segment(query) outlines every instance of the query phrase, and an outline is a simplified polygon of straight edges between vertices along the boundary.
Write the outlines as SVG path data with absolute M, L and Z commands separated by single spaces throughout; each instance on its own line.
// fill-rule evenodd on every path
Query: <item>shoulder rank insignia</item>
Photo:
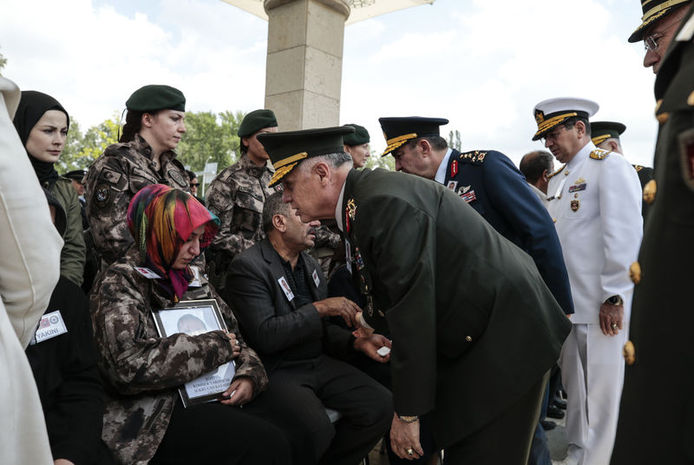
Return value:
M 452 178 L 456 176 L 458 172 L 458 162 L 457 160 L 453 160 L 451 164 L 450 173 L 450 177 Z
M 603 160 L 607 158 L 611 152 L 601 149 L 596 148 L 596 149 L 592 151 L 589 155 L 591 159 L 598 160 Z
M 563 171 L 565 169 L 566 165 L 563 166 L 554 172 L 548 175 L 548 178 L 551 178 L 556 175 Z
M 486 151 L 480 151 L 474 150 L 476 151 L 471 151 L 460 154 L 459 158 L 462 162 L 466 163 L 481 164 L 483 163 L 487 153 Z

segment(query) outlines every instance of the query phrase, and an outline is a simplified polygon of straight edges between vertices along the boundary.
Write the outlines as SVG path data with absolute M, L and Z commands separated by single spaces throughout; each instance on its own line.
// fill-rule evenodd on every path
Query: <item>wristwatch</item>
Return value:
M 398 415 L 399 420 L 405 423 L 413 423 L 419 420 L 418 416 L 406 416 Z
M 617 294 L 606 299 L 605 303 L 612 305 L 618 306 L 623 305 L 623 299 L 619 296 Z

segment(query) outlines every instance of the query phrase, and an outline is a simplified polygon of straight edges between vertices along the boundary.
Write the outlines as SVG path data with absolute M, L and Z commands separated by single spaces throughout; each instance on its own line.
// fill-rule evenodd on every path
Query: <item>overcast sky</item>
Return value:
M 561 96 L 585 97 L 597 101 L 601 108 L 593 120 L 618 120 L 628 125 L 623 141 L 627 158 L 634 163 L 651 166 L 657 126 L 654 116 L 653 73 L 642 67 L 643 43 L 630 44 L 625 40 L 640 22 L 641 10 L 639 0 L 436 0 L 435 4 L 416 7 L 360 22 L 346 27 L 340 123 L 362 123 L 371 133 L 373 149 L 381 150 L 386 146 L 377 119 L 381 116 L 433 116 L 449 118 L 450 124 L 442 129 L 443 136 L 455 128 L 461 132 L 464 149 L 495 149 L 504 152 L 517 163 L 525 152 L 542 148 L 541 143 L 530 140 L 536 128 L 531 109 L 542 99 Z M 152 83 L 167 83 L 184 91 L 188 111 L 248 111 L 263 107 L 268 23 L 219 0 L 4 0 L 0 22 L 0 52 L 9 60 L 3 74 L 24 89 L 40 90 L 56 97 L 85 129 L 122 111 L 126 99 L 137 87 Z

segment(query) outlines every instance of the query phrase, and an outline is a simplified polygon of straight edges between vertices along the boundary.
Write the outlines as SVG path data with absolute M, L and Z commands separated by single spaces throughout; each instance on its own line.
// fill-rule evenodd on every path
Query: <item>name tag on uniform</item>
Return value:
M 447 185 L 448 189 L 455 191 L 458 183 L 458 181 L 449 181 Z
M 31 344 L 36 344 L 63 334 L 68 332 L 59 309 L 43 316 L 40 321 Z
M 320 278 L 317 272 L 318 271 L 314 269 L 312 275 L 313 280 L 317 288 L 318 287 L 319 287 L 320 282 Z
M 293 301 L 294 295 L 288 283 L 288 282 L 284 276 L 283 276 L 278 279 L 278 282 L 289 302 Z
M 135 270 L 143 276 L 148 279 L 161 279 L 161 276 L 160 276 L 156 273 L 150 269 L 145 267 L 137 267 L 136 265 Z

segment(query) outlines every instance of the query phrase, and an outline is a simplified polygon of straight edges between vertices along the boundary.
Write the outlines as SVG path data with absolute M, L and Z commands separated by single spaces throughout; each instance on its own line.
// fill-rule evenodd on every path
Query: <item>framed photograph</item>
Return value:
M 159 336 L 167 337 L 177 333 L 183 333 L 193 336 L 216 330 L 228 330 L 215 299 L 199 300 L 182 301 L 171 307 L 152 311 Z M 235 363 L 231 361 L 220 366 L 216 369 L 184 384 L 178 389 L 185 407 L 191 405 L 218 400 L 220 396 L 229 386 L 235 374 Z

